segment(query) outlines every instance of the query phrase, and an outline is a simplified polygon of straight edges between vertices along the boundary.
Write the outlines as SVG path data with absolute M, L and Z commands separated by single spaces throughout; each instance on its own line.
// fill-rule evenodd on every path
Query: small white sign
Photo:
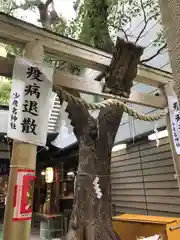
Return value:
M 52 83 L 54 68 L 44 65 L 46 64 L 35 63 L 28 59 L 16 57 L 13 72 L 9 109 L 8 128 L 7 134 L 9 138 L 15 139 L 24 142 L 30 143 L 35 145 L 44 146 L 46 145 L 46 141 L 48 129 L 49 113 L 51 108 L 52 102 Z
M 180 108 L 178 100 L 176 96 L 168 96 L 168 103 L 170 116 L 171 126 L 173 138 L 174 146 L 177 154 L 180 154 Z

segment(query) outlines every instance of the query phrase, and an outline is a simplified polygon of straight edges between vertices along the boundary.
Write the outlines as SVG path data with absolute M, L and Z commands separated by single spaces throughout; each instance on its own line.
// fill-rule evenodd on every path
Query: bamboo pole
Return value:
M 17 169 L 23 169 L 36 170 L 36 158 L 37 146 L 26 143 L 24 143 L 17 141 L 13 141 L 12 155 L 11 162 L 9 181 L 8 188 L 8 196 L 5 211 L 4 223 L 3 228 L 3 240 L 30 240 L 31 224 L 31 220 L 21 221 L 13 221 L 13 206 L 14 188 L 17 181 Z M 37 41 L 28 43 L 25 47 L 24 55 L 26 58 L 41 62 L 43 61 L 43 56 L 44 54 L 42 45 Z

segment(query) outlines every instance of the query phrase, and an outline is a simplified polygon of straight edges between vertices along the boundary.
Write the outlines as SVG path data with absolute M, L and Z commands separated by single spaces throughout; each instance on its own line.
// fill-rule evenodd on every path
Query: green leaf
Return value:
M 0 104 L 8 104 L 9 102 L 10 93 L 11 89 L 11 82 L 7 80 L 4 80 L 2 77 L 0 80 Z

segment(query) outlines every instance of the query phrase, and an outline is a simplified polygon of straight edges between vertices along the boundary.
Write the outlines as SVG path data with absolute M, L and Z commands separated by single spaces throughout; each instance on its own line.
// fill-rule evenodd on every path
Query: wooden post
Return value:
M 30 240 L 31 224 L 31 220 L 25 221 L 12 221 L 13 215 L 13 206 L 14 188 L 17 181 L 17 169 L 23 169 L 36 170 L 36 158 L 37 146 L 26 143 L 23 143 L 18 141 L 14 141 L 13 143 L 11 163 L 10 170 L 9 182 L 8 187 L 8 196 L 5 211 L 3 230 L 3 240 Z M 43 52 L 43 48 L 41 44 L 37 41 L 31 42 L 26 45 L 25 50 L 24 56 L 29 59 L 36 60 L 34 61 L 42 62 L 44 53 Z
M 166 119 L 168 133 L 170 146 L 171 148 L 172 156 L 175 169 L 176 177 L 178 185 L 179 190 L 180 192 L 180 155 L 177 155 L 176 152 L 174 145 L 172 132 L 171 125 L 170 117 L 170 113 L 168 113 Z M 172 82 L 170 83 L 165 85 L 164 90 L 166 97 L 171 96 L 175 96 L 175 93 L 173 89 L 173 84 Z

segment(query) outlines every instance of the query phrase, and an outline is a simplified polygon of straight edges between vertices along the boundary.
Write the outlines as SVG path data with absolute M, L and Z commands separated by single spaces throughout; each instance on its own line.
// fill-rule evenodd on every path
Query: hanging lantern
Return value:
M 46 183 L 52 183 L 53 181 L 54 175 L 54 171 L 52 167 L 48 167 L 47 169 L 46 167 L 45 175 L 45 179 Z

